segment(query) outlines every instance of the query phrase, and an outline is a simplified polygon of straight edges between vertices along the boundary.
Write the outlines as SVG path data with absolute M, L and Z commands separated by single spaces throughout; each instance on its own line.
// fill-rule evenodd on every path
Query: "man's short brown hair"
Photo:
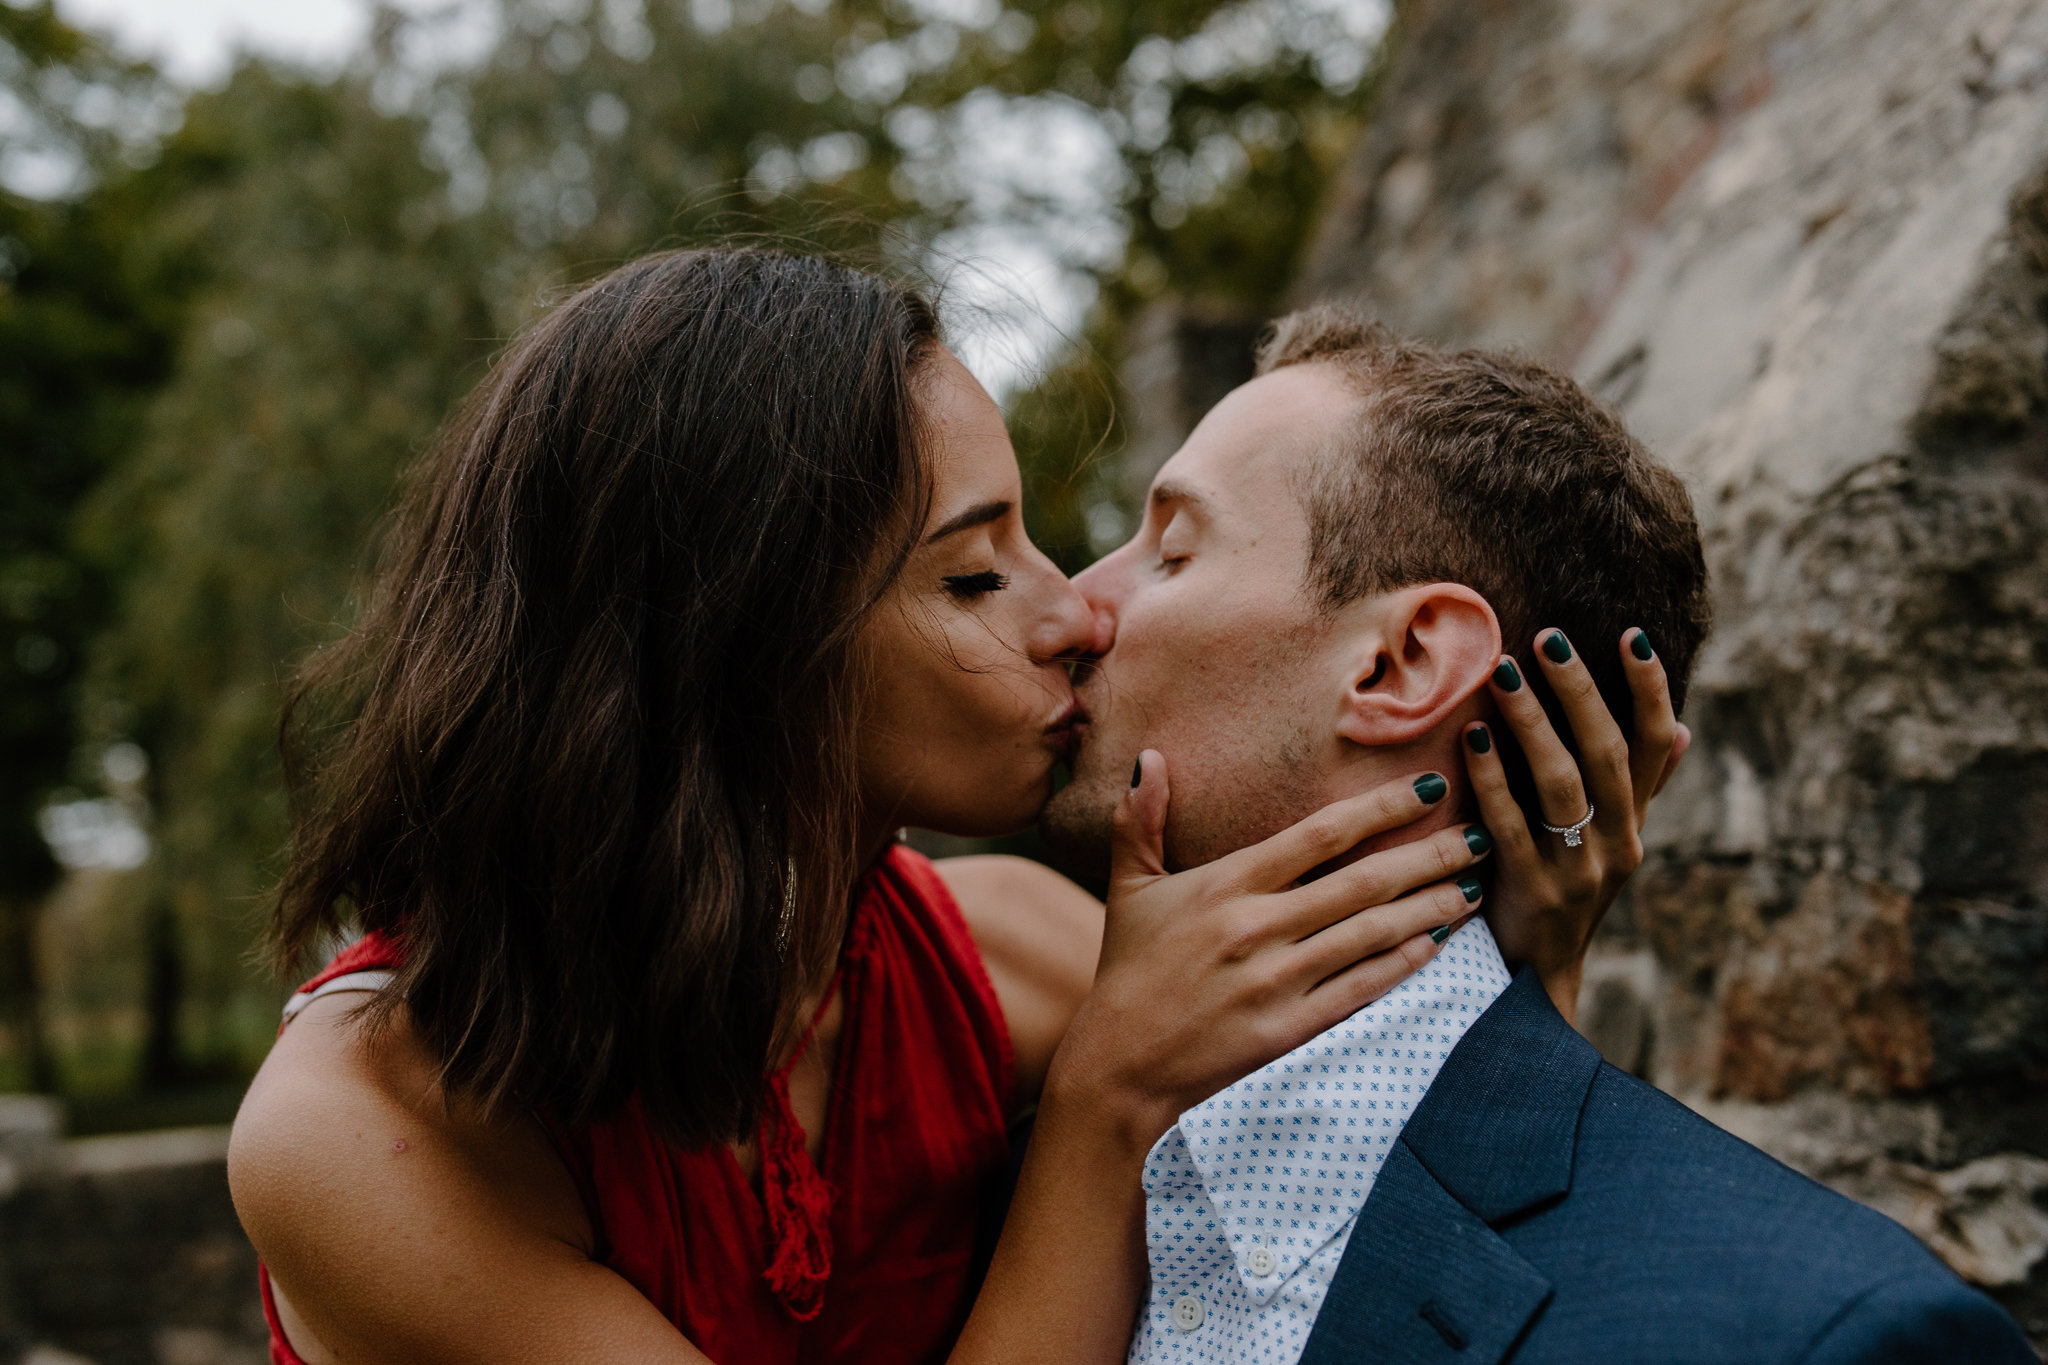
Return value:
M 1665 666 L 1675 709 L 1683 705 L 1690 669 L 1712 622 L 1702 544 L 1689 496 L 1676 474 L 1653 458 L 1612 412 L 1555 369 L 1515 356 L 1479 350 L 1448 350 L 1402 338 L 1351 309 L 1325 303 L 1296 312 L 1273 323 L 1257 352 L 1258 374 L 1305 362 L 1335 365 L 1361 398 L 1346 435 L 1317 461 L 1299 488 L 1309 519 L 1308 589 L 1328 611 L 1377 593 L 1432 582 L 1460 582 L 1482 593 L 1498 615 L 1505 643 L 1558 721 L 1559 714 L 1532 656 L 1535 631 L 1556 626 L 1577 646 L 1624 734 L 1632 734 L 1633 706 L 1616 645 L 1628 626 L 1646 629 Z

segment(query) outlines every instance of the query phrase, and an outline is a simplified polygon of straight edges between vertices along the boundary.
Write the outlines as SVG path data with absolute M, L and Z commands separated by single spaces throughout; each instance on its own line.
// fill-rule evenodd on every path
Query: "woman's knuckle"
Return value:
M 1263 997 L 1270 1001 L 1282 1000 L 1293 994 L 1294 970 L 1293 965 L 1278 954 L 1266 954 L 1254 964 L 1254 974 Z
M 1268 1009 L 1266 1019 L 1252 1030 L 1262 1058 L 1274 1056 L 1289 1050 L 1294 1042 L 1293 1010 L 1276 1011 Z
M 1218 938 L 1218 951 L 1224 961 L 1232 963 L 1251 963 L 1264 945 L 1264 924 L 1251 916 L 1239 912 L 1231 916 L 1224 924 Z
M 1319 814 L 1310 818 L 1304 830 L 1306 840 L 1312 849 L 1332 854 L 1342 851 L 1345 846 L 1345 829 L 1342 821 L 1333 814 Z
M 1366 908 L 1384 904 L 1392 893 L 1392 888 L 1384 876 L 1376 872 L 1359 872 L 1346 888 L 1347 908 L 1353 913 Z

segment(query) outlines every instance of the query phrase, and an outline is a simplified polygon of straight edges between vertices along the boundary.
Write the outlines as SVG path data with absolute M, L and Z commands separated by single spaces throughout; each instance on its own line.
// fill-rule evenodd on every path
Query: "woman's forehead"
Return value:
M 936 531 L 971 510 L 994 502 L 1015 502 L 1021 482 L 1017 461 L 999 408 L 957 358 L 943 349 L 934 361 L 935 371 L 926 392 L 927 433 L 934 494 L 929 525 Z

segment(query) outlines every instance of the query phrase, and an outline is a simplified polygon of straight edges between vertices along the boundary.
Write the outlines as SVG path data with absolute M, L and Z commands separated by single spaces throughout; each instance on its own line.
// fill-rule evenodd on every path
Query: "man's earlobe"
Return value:
M 1427 736 L 1483 686 L 1501 651 L 1501 634 L 1492 608 L 1478 592 L 1459 583 L 1437 583 L 1401 590 L 1378 601 L 1358 639 L 1361 648 L 1339 716 L 1339 735 L 1355 743 L 1375 747 L 1415 742 Z

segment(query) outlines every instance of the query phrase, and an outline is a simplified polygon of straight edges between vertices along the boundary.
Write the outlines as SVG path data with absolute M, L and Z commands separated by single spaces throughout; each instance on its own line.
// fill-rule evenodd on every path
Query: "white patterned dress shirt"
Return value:
M 1296 1365 L 1379 1170 L 1445 1060 L 1475 1020 L 1509 987 L 1510 976 L 1484 920 L 1475 918 L 1450 938 L 1434 961 L 1346 1021 L 1191 1109 L 1155 1144 L 1144 1166 L 1151 1289 L 1129 1352 L 1132 1365 L 1255 1362 L 1259 1365 Z

